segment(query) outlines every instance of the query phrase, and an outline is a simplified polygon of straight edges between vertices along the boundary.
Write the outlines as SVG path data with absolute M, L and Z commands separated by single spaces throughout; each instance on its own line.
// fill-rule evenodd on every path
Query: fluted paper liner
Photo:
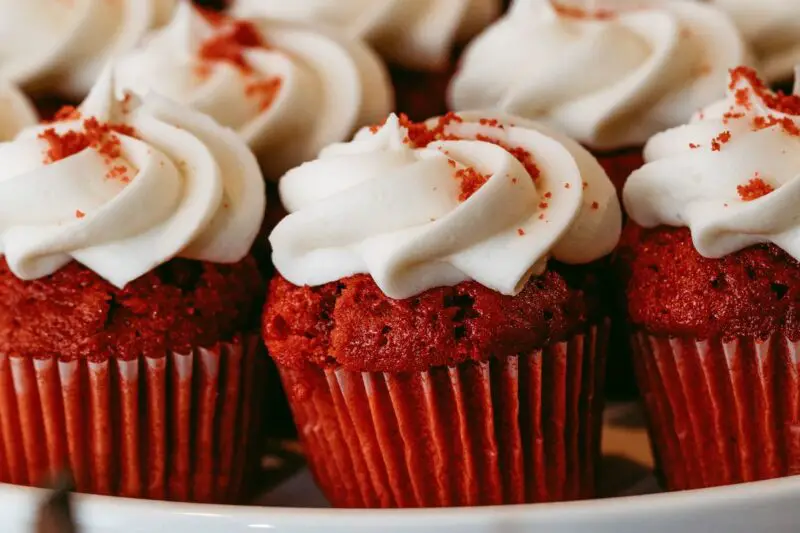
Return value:
M 552 346 L 525 355 L 497 358 L 481 363 L 472 362 L 415 373 L 396 374 L 325 370 L 310 365 L 303 369 L 279 368 L 314 476 L 331 503 L 339 507 L 417 507 L 464 506 L 582 499 L 593 496 L 601 424 L 603 365 L 608 328 L 606 324 Z
M 161 357 L 141 357 L 131 360 L 96 357 L 61 362 L 58 357 L 22 358 L 0 354 L 0 482 L 39 486 L 66 469 L 73 474 L 78 491 L 90 493 L 198 502 L 232 502 L 241 494 L 247 459 L 254 455 L 247 450 L 254 430 L 260 342 L 257 336 L 247 335 L 230 342 Z
M 657 461 L 668 489 L 677 490 L 724 485 L 800 474 L 800 344 L 777 333 L 764 341 L 745 336 L 725 343 L 719 338 L 705 340 L 653 336 L 638 332 L 633 338 L 637 376 L 644 400 Z

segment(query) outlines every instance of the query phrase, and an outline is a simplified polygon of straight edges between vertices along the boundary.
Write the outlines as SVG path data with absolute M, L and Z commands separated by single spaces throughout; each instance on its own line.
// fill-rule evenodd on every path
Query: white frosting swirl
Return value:
M 23 128 L 36 124 L 38 120 L 36 111 L 30 102 L 19 89 L 9 83 L 0 81 L 0 142 L 6 141 L 11 139 Z
M 499 15 L 501 0 L 235 0 L 233 9 L 235 13 L 246 16 L 262 16 L 295 20 L 322 22 L 332 26 L 341 28 L 350 35 L 366 38 L 389 62 L 417 70 L 440 70 L 448 65 L 454 45 L 466 41 Z
M 85 96 L 110 58 L 134 47 L 150 29 L 164 23 L 178 0 L 0 0 L 0 78 L 7 78 L 31 90 L 57 92 L 71 98 L 81 98 Z
M 465 113 L 462 122 L 451 122 L 443 131 L 461 140 L 440 140 L 415 149 L 406 142 L 408 131 L 393 114 L 376 133 L 363 129 L 352 142 L 330 146 L 315 160 L 289 172 L 280 182 L 281 199 L 291 214 L 281 221 L 270 236 L 275 266 L 284 277 L 296 285 L 319 285 L 359 273 L 369 273 L 384 293 L 393 298 L 407 298 L 433 287 L 452 285 L 471 279 L 508 296 L 521 291 L 530 276 L 542 273 L 549 257 L 568 263 L 587 263 L 608 254 L 616 245 L 620 232 L 621 212 L 613 186 L 596 160 L 578 144 L 527 121 L 510 116 Z M 520 148 L 530 153 L 541 174 L 536 178 L 507 149 L 485 139 L 498 139 L 506 148 Z M 470 197 L 463 196 L 461 173 L 474 171 L 489 179 Z M 481 117 L 498 119 L 499 125 L 488 125 Z
M 118 85 L 143 95 L 152 90 L 204 112 L 226 126 L 237 130 L 257 155 L 268 178 L 275 179 L 291 168 L 316 156 L 323 147 L 345 139 L 361 126 L 378 121 L 390 111 L 392 106 L 392 89 L 386 72 L 378 57 L 359 41 L 338 37 L 334 31 L 324 31 L 279 21 L 264 22 L 261 28 L 267 47 L 250 47 L 243 49 L 248 71 L 228 61 L 201 60 L 200 52 L 204 43 L 230 28 L 234 20 L 215 27 L 187 2 L 179 7 L 172 22 L 163 29 L 153 34 L 143 46 L 121 58 L 117 66 Z M 275 92 L 266 99 L 258 86 L 273 83 Z
M 611 18 L 592 18 L 569 16 L 556 9 L 549 0 L 517 0 L 507 15 L 475 39 L 465 52 L 460 69 L 451 84 L 449 98 L 452 109 L 495 108 L 553 125 L 594 150 L 610 150 L 642 145 L 655 133 L 683 123 L 698 109 L 719 99 L 728 68 L 747 63 L 747 49 L 733 23 L 716 9 L 689 1 L 645 2 L 650 7 L 621 11 Z
M 800 3 L 796 0 L 712 0 L 711 3 L 730 14 L 746 38 L 750 43 L 759 59 L 762 73 L 769 81 L 783 81 L 790 80 L 795 66 L 800 63 Z
M 0 143 L 0 255 L 4 255 L 12 272 L 25 281 L 49 275 L 73 259 L 81 263 L 119 288 L 175 256 L 212 262 L 231 263 L 241 260 L 249 251 L 264 216 L 265 196 L 263 180 L 253 155 L 233 131 L 220 127 L 212 119 L 152 93 L 142 101 L 133 98 L 126 102 L 115 99 L 112 73 L 106 70 L 80 109 L 83 118 L 24 130 L 13 142 Z M 133 128 L 136 135 L 112 134 L 119 144 L 119 153 L 91 146 L 50 163 L 44 158 L 51 146 L 43 137 L 86 129 L 89 116 L 103 123 L 123 124 Z
M 625 206 L 632 219 L 644 227 L 665 225 L 690 228 L 695 248 L 704 257 L 718 258 L 758 243 L 772 242 L 800 261 L 800 227 L 796 209 L 800 202 L 800 124 L 800 116 L 781 113 L 770 108 L 748 77 L 738 75 L 734 71 L 735 84 L 727 99 L 702 111 L 689 124 L 657 135 L 647 145 L 645 151 L 646 165 L 631 175 L 624 189 Z

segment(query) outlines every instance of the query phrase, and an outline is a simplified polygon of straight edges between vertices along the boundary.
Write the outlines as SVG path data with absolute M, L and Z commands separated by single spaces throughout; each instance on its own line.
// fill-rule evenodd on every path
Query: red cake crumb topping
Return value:
M 720 151 L 723 144 L 725 144 L 730 141 L 731 137 L 731 133 L 729 131 L 725 131 L 721 133 L 711 141 L 711 151 Z
M 80 219 L 85 217 L 85 213 L 80 210 L 76 210 L 75 215 L 75 217 Z
M 109 161 L 120 156 L 120 140 L 114 133 L 129 136 L 135 136 L 135 130 L 130 126 L 123 124 L 100 123 L 94 116 L 84 120 L 82 130 L 71 130 L 63 134 L 57 133 L 54 128 L 49 128 L 37 136 L 48 143 L 48 148 L 45 153 L 45 164 L 53 163 L 80 152 L 90 147 L 95 149 Z
M 763 339 L 776 332 L 786 335 L 793 341 L 800 340 L 800 315 L 797 311 L 797 303 L 800 299 L 800 263 L 778 247 L 771 244 L 756 245 L 717 259 L 704 258 L 695 250 L 689 228 L 660 227 L 646 230 L 631 223 L 625 229 L 618 253 L 618 262 L 626 290 L 629 315 L 634 327 L 656 335 L 685 336 L 703 339 L 720 335 L 726 341 L 738 336 L 753 336 Z
M 689 148 L 692 149 L 696 149 L 700 147 L 700 145 L 698 144 L 693 143 L 689 143 Z
M 781 113 L 792 115 L 800 115 L 800 96 L 796 95 L 786 95 L 780 91 L 774 92 L 767 87 L 752 68 L 741 66 L 730 70 L 730 80 L 729 89 L 734 90 L 740 81 L 745 80 L 751 85 L 753 90 L 759 98 L 763 100 L 766 104 L 770 108 Z M 749 89 L 738 89 L 735 94 L 736 101 L 744 107 L 749 108 Z
M 456 171 L 455 175 L 460 181 L 461 192 L 459 196 L 459 201 L 463 202 L 470 198 L 476 191 L 482 187 L 485 182 L 489 179 L 489 175 L 479 173 L 477 170 L 472 167 L 466 167 Z
M 615 18 L 616 14 L 614 11 L 606 9 L 596 9 L 590 10 L 575 6 L 567 6 L 555 0 L 551 0 L 551 4 L 556 13 L 562 16 L 570 18 L 581 19 L 607 20 Z
M 259 109 L 263 111 L 269 108 L 277 97 L 280 91 L 283 82 L 281 78 L 275 77 L 264 80 L 256 81 L 249 83 L 246 87 L 245 92 L 246 96 L 250 97 L 257 98 L 259 102 Z
M 591 209 L 595 210 L 599 209 L 599 204 L 597 201 L 593 201 L 591 205 Z
M 296 368 L 310 364 L 328 368 L 340 366 L 348 370 L 368 372 L 411 372 L 469 361 L 482 361 L 513 354 L 525 353 L 569 337 L 602 319 L 601 291 L 609 285 L 602 280 L 605 271 L 601 264 L 570 266 L 551 261 L 545 273 L 531 279 L 518 296 L 505 296 L 472 281 L 464 282 L 452 287 L 435 288 L 408 299 L 394 300 L 384 295 L 369 275 L 358 275 L 316 287 L 297 287 L 278 275 L 271 283 L 263 319 L 263 333 L 271 355 L 279 364 Z
M 518 228 L 517 231 L 518 235 L 520 236 L 524 236 L 526 233 L 522 228 Z
M 461 140 L 462 138 L 447 132 L 447 127 L 452 124 L 462 123 L 463 119 L 454 112 L 450 112 L 438 118 L 434 126 L 429 126 L 423 122 L 418 123 L 411 121 L 404 113 L 398 115 L 400 125 L 407 129 L 408 133 L 405 142 L 415 148 L 423 148 L 436 141 L 453 140 Z M 477 134 L 475 138 L 479 141 L 492 143 L 506 150 L 522 164 L 534 182 L 540 177 L 540 171 L 533 159 L 532 154 L 521 147 L 512 147 L 499 140 L 484 134 Z M 489 177 L 479 173 L 473 168 L 457 170 L 456 176 L 462 180 L 462 191 L 459 199 L 462 201 L 470 197 Z M 500 123 L 495 119 L 479 119 L 479 124 L 500 127 Z M 374 134 L 378 132 L 385 123 L 370 126 L 369 130 Z M 457 164 L 452 160 L 447 161 L 454 168 Z
M 260 32 L 253 23 L 243 20 L 236 20 L 228 18 L 220 27 L 221 29 L 214 35 L 201 44 L 199 55 L 202 60 L 211 61 L 222 61 L 230 63 L 244 73 L 252 73 L 252 68 L 246 60 L 244 55 L 245 49 L 258 47 L 266 48 L 267 46 Z
M 54 115 L 52 119 L 48 122 L 52 123 L 63 122 L 78 120 L 81 118 L 81 114 L 79 110 L 73 106 L 67 105 L 60 108 Z
M 740 197 L 744 201 L 751 201 L 764 196 L 774 191 L 774 188 L 766 182 L 756 173 L 755 177 L 751 179 L 744 185 L 737 185 L 737 191 Z
M 777 125 L 781 127 L 784 132 L 792 136 L 800 136 L 800 129 L 795 122 L 787 117 L 780 118 L 770 115 L 766 117 L 762 116 L 758 116 L 753 119 L 753 123 L 752 125 L 754 130 L 760 130 L 772 127 Z

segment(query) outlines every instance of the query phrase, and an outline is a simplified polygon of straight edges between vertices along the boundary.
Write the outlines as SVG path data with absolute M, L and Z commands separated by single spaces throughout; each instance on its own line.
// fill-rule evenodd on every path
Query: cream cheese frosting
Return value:
M 748 49 L 732 21 L 717 9 L 690 1 L 672 0 L 668 2 L 646 1 L 639 8 L 612 12 L 604 11 L 591 16 L 559 8 L 559 4 L 546 0 L 517 0 L 505 16 L 472 41 L 450 86 L 449 101 L 452 109 L 494 108 L 544 122 L 562 130 L 585 145 L 597 150 L 611 150 L 643 145 L 652 134 L 686 122 L 696 110 L 723 97 L 722 89 L 729 68 L 748 63 Z
M 119 288 L 161 264 L 178 257 L 221 263 L 236 263 L 248 253 L 260 227 L 265 207 L 264 184 L 256 159 L 234 131 L 222 127 L 204 115 L 152 93 L 144 98 L 116 99 L 111 69 L 104 73 L 80 108 L 57 122 L 24 130 L 12 141 L 0 144 L 0 253 L 4 256 L 12 273 L 26 281 L 49 275 L 74 259 Z
M 30 102 L 21 91 L 12 84 L 6 82 L 0 81 L 0 143 L 11 139 L 23 128 L 36 124 L 37 120 L 37 115 L 35 110 Z
M 500 0 L 259 0 L 236 0 L 233 6 L 233 13 L 246 16 L 261 16 L 294 20 L 320 22 L 343 29 L 349 35 L 362 37 L 369 41 L 389 62 L 417 70 L 440 70 L 448 65 L 454 46 L 467 40 L 496 18 L 500 11 Z
M 689 227 L 696 250 L 705 257 L 718 258 L 758 243 L 773 243 L 800 261 L 800 227 L 796 210 L 800 202 L 800 98 L 776 96 L 764 88 L 752 71 L 742 68 L 733 70 L 727 98 L 698 113 L 689 124 L 656 135 L 645 147 L 646 165 L 631 175 L 624 189 L 624 203 L 631 218 L 644 227 L 663 225 Z
M 800 64 L 800 2 L 793 0 L 711 0 L 713 4 L 731 15 L 745 37 L 751 44 L 760 62 L 762 73 L 770 82 L 791 80 L 795 65 Z
M 256 26 L 246 21 L 226 18 L 208 19 L 186 2 L 179 7 L 174 18 L 166 27 L 156 32 L 139 48 L 123 56 L 117 63 L 117 81 L 120 87 L 143 95 L 152 90 L 206 113 L 223 125 L 236 130 L 257 155 L 268 178 L 277 178 L 289 169 L 316 156 L 324 146 L 348 138 L 358 127 L 378 121 L 391 110 L 393 97 L 388 75 L 379 58 L 362 42 L 340 36 L 336 31 L 277 21 L 264 21 Z M 215 47 L 227 50 L 226 46 L 240 47 L 241 57 L 215 56 Z
M 79 99 L 85 96 L 108 61 L 113 57 L 136 46 L 147 31 L 167 21 L 178 0 L 0 0 L 0 78 L 6 78 L 30 90 L 56 92 L 71 98 Z
M 543 273 L 549 257 L 567 263 L 589 263 L 611 252 L 618 241 L 622 216 L 614 188 L 599 163 L 577 143 L 526 120 L 498 114 L 471 112 L 429 121 L 424 126 L 413 125 L 393 115 L 381 126 L 361 130 L 351 142 L 329 146 L 316 159 L 287 173 L 279 183 L 281 198 L 290 214 L 281 221 L 270 236 L 275 267 L 288 280 L 297 285 L 319 285 L 359 273 L 368 273 L 389 298 L 406 298 L 434 287 L 452 285 L 470 279 L 509 296 L 520 292 L 531 276 Z

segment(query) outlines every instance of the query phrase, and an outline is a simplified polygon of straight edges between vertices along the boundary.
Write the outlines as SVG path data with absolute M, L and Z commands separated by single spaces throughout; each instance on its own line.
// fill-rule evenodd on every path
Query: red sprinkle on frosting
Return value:
M 244 53 L 247 48 L 266 48 L 267 46 L 260 32 L 251 21 L 227 19 L 220 26 L 221 30 L 201 44 L 199 53 L 200 59 L 208 61 L 224 61 L 232 64 L 243 72 L 248 74 L 252 73 L 252 68 L 245 59 Z
M 740 197 L 744 201 L 752 201 L 762 197 L 774 191 L 774 188 L 760 177 L 758 173 L 756 173 L 755 177 L 751 179 L 744 185 L 737 186 L 737 191 Z
M 489 178 L 489 175 L 482 174 L 472 167 L 466 167 L 456 171 L 455 177 L 461 181 L 461 192 L 459 196 L 459 201 L 463 202 L 470 198 Z
M 258 99 L 259 105 L 259 109 L 263 111 L 270 107 L 277 97 L 282 86 L 282 79 L 277 77 L 273 77 L 268 79 L 249 83 L 246 87 L 245 92 L 246 96 Z
M 720 134 L 711 141 L 711 151 L 720 151 L 723 144 L 725 144 L 730 141 L 731 137 L 731 133 L 726 130 Z
M 45 163 L 53 163 L 78 153 L 90 147 L 96 149 L 110 163 L 112 159 L 119 157 L 121 152 L 120 141 L 116 134 L 120 134 L 133 137 L 136 133 L 132 127 L 122 124 L 116 124 L 100 123 L 94 116 L 83 121 L 83 127 L 81 131 L 71 130 L 59 135 L 54 128 L 50 128 L 39 134 L 39 138 L 45 140 L 48 144 L 48 148 L 45 153 Z

